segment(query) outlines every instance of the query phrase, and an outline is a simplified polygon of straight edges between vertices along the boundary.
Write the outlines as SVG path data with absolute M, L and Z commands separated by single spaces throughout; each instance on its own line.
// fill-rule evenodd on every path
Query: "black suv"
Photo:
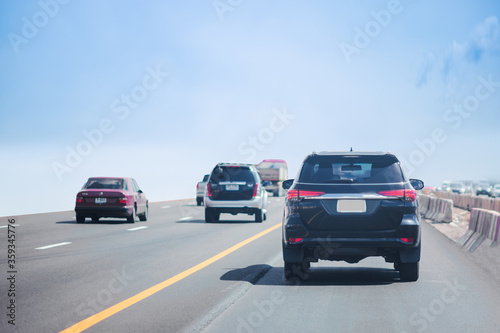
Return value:
M 400 272 L 400 281 L 414 281 L 418 280 L 421 243 L 420 219 L 416 197 L 416 190 L 422 189 L 424 185 L 421 180 L 407 178 L 396 156 L 390 153 L 374 152 L 323 152 L 307 155 L 295 180 L 291 179 L 283 182 L 283 189 L 288 189 L 283 222 L 283 255 L 285 267 L 285 279 L 295 278 L 304 279 L 311 263 L 320 260 L 334 260 L 355 263 L 369 256 L 383 256 L 387 262 L 394 262 L 394 268 Z

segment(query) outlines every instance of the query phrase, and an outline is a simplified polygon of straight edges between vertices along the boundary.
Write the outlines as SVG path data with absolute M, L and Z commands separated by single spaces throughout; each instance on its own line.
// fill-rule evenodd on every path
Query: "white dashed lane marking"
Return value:
M 64 242 L 60 243 L 44 246 L 36 248 L 38 250 L 43 250 L 52 248 L 66 245 L 73 244 L 70 242 Z
M 140 226 L 142 227 L 138 227 L 127 229 L 129 231 L 133 231 L 140 230 L 148 228 L 147 226 Z

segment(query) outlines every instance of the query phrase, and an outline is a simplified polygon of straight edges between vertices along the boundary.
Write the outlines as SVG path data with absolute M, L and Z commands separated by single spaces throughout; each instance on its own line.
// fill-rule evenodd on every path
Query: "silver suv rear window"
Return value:
M 216 166 L 212 172 L 212 175 L 210 179 L 210 183 L 231 182 L 238 182 L 255 183 L 255 179 L 253 174 L 249 167 L 243 166 Z

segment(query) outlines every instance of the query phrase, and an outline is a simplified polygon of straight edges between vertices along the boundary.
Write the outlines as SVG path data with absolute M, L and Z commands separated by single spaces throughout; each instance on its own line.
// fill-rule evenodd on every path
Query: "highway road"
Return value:
M 302 282 L 284 280 L 280 238 L 283 198 L 270 198 L 268 219 L 262 223 L 253 223 L 253 217 L 222 215 L 220 223 L 204 223 L 204 207 L 196 207 L 194 199 L 150 204 L 149 221 L 131 224 L 119 219 L 104 219 L 97 223 L 76 224 L 73 211 L 21 216 L 15 217 L 16 231 L 15 297 L 7 297 L 10 287 L 7 260 L 7 218 L 0 218 L 0 251 L 1 277 L 0 284 L 1 332 L 328 332 L 496 332 L 500 326 L 500 287 L 498 282 L 478 267 L 464 251 L 426 223 L 423 224 L 423 249 L 420 278 L 417 282 L 402 283 L 391 265 L 378 258 L 366 259 L 355 265 L 338 262 L 321 262 L 312 266 L 309 278 Z M 8 323 L 7 308 L 11 299 L 15 299 L 15 326 Z

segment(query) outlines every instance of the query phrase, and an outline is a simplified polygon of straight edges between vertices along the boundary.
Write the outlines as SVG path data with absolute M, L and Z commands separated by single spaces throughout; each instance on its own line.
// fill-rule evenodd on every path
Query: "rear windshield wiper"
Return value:
M 346 179 L 334 179 L 323 181 L 326 183 L 353 183 L 354 181 L 354 179 L 350 178 Z

